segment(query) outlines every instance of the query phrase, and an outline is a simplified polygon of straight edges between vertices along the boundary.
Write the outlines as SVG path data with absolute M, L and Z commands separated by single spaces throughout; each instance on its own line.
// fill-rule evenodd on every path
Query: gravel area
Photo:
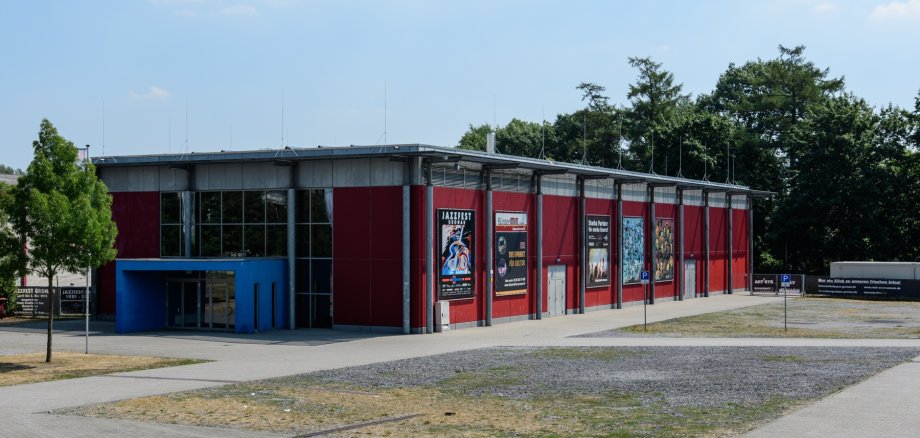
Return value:
M 615 393 L 639 395 L 665 401 L 674 406 L 717 406 L 726 403 L 758 403 L 774 397 L 809 398 L 829 393 L 858 382 L 871 375 L 917 356 L 920 350 L 900 348 L 773 347 L 580 347 L 556 349 L 513 348 L 485 349 L 340 369 L 272 380 L 273 384 L 309 384 L 316 381 L 385 388 L 435 386 L 474 395 L 489 395 L 522 399 L 562 395 L 599 395 Z

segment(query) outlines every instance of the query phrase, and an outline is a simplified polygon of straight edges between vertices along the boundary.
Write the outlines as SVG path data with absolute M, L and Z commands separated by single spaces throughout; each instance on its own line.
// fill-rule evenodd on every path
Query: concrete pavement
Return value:
M 15 436 L 106 436 L 115 426 L 119 434 L 192 436 L 211 435 L 242 436 L 246 432 L 95 419 L 48 415 L 49 410 L 124 399 L 357 365 L 496 346 L 758 345 L 873 346 L 920 347 L 920 340 L 864 340 L 695 338 L 575 338 L 569 337 L 642 323 L 642 305 L 618 310 L 606 310 L 591 313 L 461 330 L 432 335 L 412 335 L 376 336 L 321 330 L 284 331 L 263 335 L 233 335 L 162 332 L 133 335 L 100 334 L 90 339 L 90 350 L 94 353 L 151 355 L 208 359 L 214 362 L 194 365 L 0 388 L 0 412 L 8 412 L 4 433 L 10 432 Z M 661 302 L 648 308 L 649 322 L 774 302 L 778 298 L 726 295 L 678 302 Z M 45 338 L 40 331 L 10 331 L 0 327 L 0 351 L 43 351 Z M 55 338 L 56 350 L 83 351 L 82 332 L 60 332 Z M 906 393 L 899 406 L 916 408 L 919 404 Z M 896 378 L 904 373 L 897 367 L 892 370 Z M 871 389 L 874 378 L 862 383 Z M 777 421 L 766 427 L 779 427 Z

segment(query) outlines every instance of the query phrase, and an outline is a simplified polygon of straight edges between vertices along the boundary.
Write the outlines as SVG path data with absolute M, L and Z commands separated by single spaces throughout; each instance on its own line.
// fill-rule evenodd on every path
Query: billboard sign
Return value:
M 640 282 L 640 274 L 644 267 L 644 219 L 641 217 L 623 217 L 623 242 L 623 284 L 632 284 Z
M 664 281 L 673 280 L 674 276 L 674 220 L 671 218 L 662 218 L 656 219 L 655 252 L 655 281 Z
M 474 261 L 475 227 L 475 212 L 470 210 L 444 209 L 438 209 L 438 215 L 440 259 L 440 273 L 438 277 L 438 300 L 445 300 L 471 298 L 474 296 L 474 289 L 475 267 Z
M 500 296 L 525 294 L 527 290 L 527 279 L 528 275 L 527 262 L 527 240 L 528 234 L 527 213 L 521 212 L 496 212 L 495 217 L 495 246 L 494 250 L 495 270 L 495 295 Z
M 587 276 L 586 287 L 602 287 L 610 284 L 610 227 L 611 221 L 610 216 L 592 215 L 586 215 L 586 222 L 587 226 L 586 235 L 587 252 L 588 257 Z

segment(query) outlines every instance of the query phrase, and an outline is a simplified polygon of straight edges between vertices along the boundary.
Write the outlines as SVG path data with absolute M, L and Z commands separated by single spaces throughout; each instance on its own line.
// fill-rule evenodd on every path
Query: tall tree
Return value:
M 660 142 L 660 138 L 680 117 L 680 106 L 689 104 L 689 95 L 681 94 L 682 84 L 675 83 L 673 74 L 662 68 L 662 64 L 647 58 L 630 57 L 628 63 L 639 71 L 636 83 L 630 84 L 627 96 L 631 106 L 627 108 L 625 116 L 631 148 L 634 156 L 641 162 L 646 164 L 648 170 L 656 172 L 658 167 L 655 158 L 659 156 L 665 156 L 672 145 L 667 142 Z
M 5 309 L 7 313 L 14 311 L 17 307 L 16 298 L 16 280 L 21 269 L 22 257 L 17 254 L 22 251 L 22 247 L 10 226 L 8 213 L 14 202 L 9 185 L 0 183 L 0 296 L 7 299 Z
M 33 142 L 34 157 L 27 171 L 13 190 L 14 201 L 9 210 L 13 231 L 21 243 L 29 242 L 28 252 L 18 251 L 24 259 L 17 264 L 24 270 L 29 270 L 47 278 L 49 293 L 46 362 L 50 362 L 52 357 L 53 304 L 54 300 L 53 277 L 61 272 L 81 272 L 114 259 L 116 252 L 113 246 L 117 228 L 111 217 L 111 198 L 105 185 L 97 178 L 94 165 L 89 160 L 77 161 L 77 150 L 72 143 L 61 136 L 46 118 L 41 124 L 37 140 Z

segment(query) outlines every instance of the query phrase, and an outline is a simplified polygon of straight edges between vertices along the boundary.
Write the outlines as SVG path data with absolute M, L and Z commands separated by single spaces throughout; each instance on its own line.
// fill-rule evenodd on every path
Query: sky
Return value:
M 844 76 L 848 90 L 879 108 L 891 104 L 912 109 L 920 86 L 920 0 L 604 1 L 475 1 L 117 0 L 53 1 L 4 1 L 0 24 L 0 163 L 26 169 L 42 118 L 49 118 L 63 136 L 80 146 L 90 144 L 91 155 L 127 155 L 226 150 L 405 143 L 455 145 L 470 124 L 493 123 L 503 125 L 513 118 L 539 122 L 586 106 L 575 86 L 588 81 L 605 86 L 612 103 L 627 104 L 626 91 L 637 75 L 627 62 L 629 56 L 652 57 L 694 96 L 710 92 L 729 64 L 777 57 L 777 46 L 807 45 L 805 56 L 834 77 Z

